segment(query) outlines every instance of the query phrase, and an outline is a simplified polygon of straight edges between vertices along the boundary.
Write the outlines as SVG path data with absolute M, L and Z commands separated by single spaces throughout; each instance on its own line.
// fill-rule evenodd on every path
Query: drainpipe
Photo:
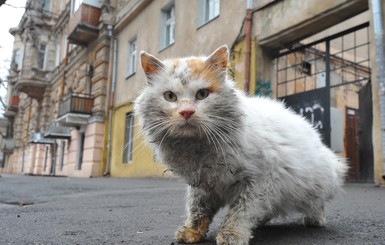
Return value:
M 26 136 L 27 142 L 29 141 L 30 133 L 30 123 L 31 119 L 32 103 L 32 99 L 30 99 L 30 102 L 28 107 L 27 122 L 27 127 Z M 23 142 L 23 146 L 22 161 L 21 172 L 24 172 L 24 168 L 25 162 L 24 164 L 25 158 L 26 143 L 27 145 L 28 143 Z
M 373 27 L 374 33 L 374 39 L 376 51 L 375 56 L 376 56 L 377 70 L 377 78 L 379 90 L 380 108 L 381 131 L 382 145 L 383 167 L 383 173 L 382 177 L 385 181 L 385 120 L 385 66 L 384 33 L 381 6 L 381 0 L 372 0 Z
M 244 92 L 249 95 L 250 83 L 250 69 L 251 49 L 251 30 L 253 13 L 252 6 L 252 0 L 247 0 L 247 10 L 245 20 L 245 27 L 244 31 L 245 39 L 244 65 L 245 65 L 244 70 Z
M 66 49 L 66 53 L 64 61 L 62 77 L 61 82 L 61 87 L 60 91 L 59 100 L 62 100 L 64 95 L 65 86 L 65 82 L 66 70 L 68 62 L 68 56 L 70 44 L 71 43 L 67 42 Z
M 109 101 L 108 116 L 108 128 L 107 149 L 107 154 L 106 169 L 103 175 L 103 176 L 107 176 L 110 175 L 111 159 L 111 137 L 112 133 L 113 113 L 114 103 L 116 84 L 116 75 L 117 57 L 118 41 L 113 35 L 113 29 L 112 25 L 108 25 L 108 34 L 110 38 L 110 47 L 113 47 L 112 68 L 111 80 Z

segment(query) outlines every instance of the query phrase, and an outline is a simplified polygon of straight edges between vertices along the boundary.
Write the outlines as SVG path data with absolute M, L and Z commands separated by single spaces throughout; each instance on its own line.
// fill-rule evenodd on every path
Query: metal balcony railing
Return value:
M 70 94 L 66 96 L 65 96 L 59 105 L 59 110 L 58 117 L 60 117 L 69 113 L 82 114 L 91 115 L 94 102 L 94 98 L 92 96 L 84 94 Z

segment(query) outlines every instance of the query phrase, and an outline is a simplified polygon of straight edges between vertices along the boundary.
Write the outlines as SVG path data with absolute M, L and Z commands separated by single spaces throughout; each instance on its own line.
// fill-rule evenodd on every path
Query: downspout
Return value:
M 373 27 L 374 35 L 374 39 L 376 51 L 375 56 L 376 56 L 377 70 L 377 78 L 379 90 L 380 109 L 381 131 L 382 146 L 383 166 L 383 172 L 382 177 L 385 181 L 385 65 L 384 34 L 382 14 L 381 7 L 381 0 L 372 0 Z
M 113 47 L 112 68 L 111 80 L 109 100 L 108 117 L 108 129 L 107 148 L 107 152 L 106 169 L 103 175 L 103 176 L 107 176 L 110 175 L 111 159 L 111 141 L 113 117 L 114 102 L 115 96 L 116 83 L 117 53 L 118 45 L 118 41 L 113 35 L 113 29 L 112 25 L 108 25 L 108 34 L 110 38 L 110 47 Z
M 65 86 L 65 82 L 66 70 L 68 62 L 68 56 L 70 44 L 71 43 L 67 42 L 66 50 L 66 54 L 65 56 L 63 70 L 64 68 L 61 81 L 61 84 L 60 95 L 59 100 L 61 100 L 63 98 L 64 94 Z
M 27 122 L 27 127 L 26 136 L 27 142 L 28 142 L 30 135 L 29 136 L 31 116 L 32 106 L 32 99 L 30 99 L 30 102 L 28 107 Z M 25 156 L 26 144 L 29 144 L 27 143 L 23 143 L 23 147 L 22 160 L 21 172 L 24 172 L 24 166 Z
M 251 49 L 251 30 L 253 13 L 252 6 L 252 0 L 247 0 L 247 7 L 245 21 L 245 26 L 244 33 L 245 37 L 244 66 L 244 92 L 249 95 L 250 83 L 250 69 Z

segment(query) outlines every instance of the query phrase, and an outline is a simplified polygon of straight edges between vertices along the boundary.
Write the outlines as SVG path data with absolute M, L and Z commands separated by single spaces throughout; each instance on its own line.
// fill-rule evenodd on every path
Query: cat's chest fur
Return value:
M 237 182 L 241 177 L 242 173 L 242 169 L 233 164 L 238 160 L 234 153 L 225 148 L 229 146 L 215 146 L 203 140 L 193 139 L 187 139 L 171 142 L 164 142 L 159 148 L 159 152 L 163 162 L 167 164 L 173 172 L 181 176 L 186 180 L 188 184 L 194 187 L 199 187 L 205 189 L 219 189 Z

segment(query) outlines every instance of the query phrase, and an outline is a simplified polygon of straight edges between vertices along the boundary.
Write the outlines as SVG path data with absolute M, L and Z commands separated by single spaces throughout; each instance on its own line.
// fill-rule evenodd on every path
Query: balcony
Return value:
M 71 128 L 62 126 L 55 125 L 51 124 L 52 125 L 47 125 L 44 129 L 44 136 L 45 138 L 64 139 L 70 139 L 71 137 Z
M 22 70 L 20 75 L 14 86 L 14 89 L 21 92 L 25 93 L 31 98 L 41 101 L 44 95 L 45 89 L 48 85 L 48 81 L 46 77 L 47 73 L 46 71 L 43 71 L 37 68 L 32 68 L 28 70 Z
M 63 98 L 59 105 L 59 112 L 57 121 L 60 125 L 65 126 L 72 127 L 76 127 L 87 124 L 88 120 L 91 116 L 94 102 L 94 98 L 92 96 L 84 94 L 69 94 Z
M 68 26 L 68 30 L 67 30 L 69 34 L 68 39 L 70 43 L 82 45 L 87 45 L 90 41 L 95 40 L 98 36 L 99 29 L 98 27 L 99 23 L 99 19 L 101 15 L 101 9 L 97 7 L 88 4 L 82 3 L 77 10 L 74 15 L 70 17 Z
M 29 143 L 36 144 L 54 144 L 56 140 L 48 138 L 44 138 L 44 137 L 43 133 L 37 132 L 33 132 L 31 135 Z
M 18 106 L 20 101 L 19 95 L 12 95 L 9 100 L 9 102 L 4 113 L 4 117 L 11 118 L 15 117 L 16 114 L 18 110 Z

